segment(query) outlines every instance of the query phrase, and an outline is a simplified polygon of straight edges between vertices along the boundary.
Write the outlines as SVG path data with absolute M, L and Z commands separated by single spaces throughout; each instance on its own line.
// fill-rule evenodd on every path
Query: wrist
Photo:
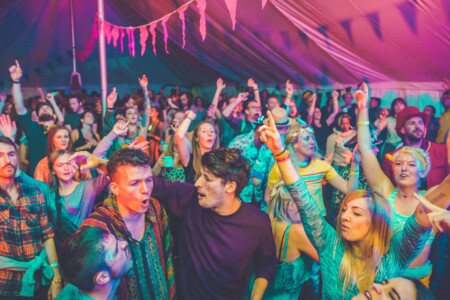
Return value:
M 20 84 L 21 83 L 20 80 L 15 80 L 11 79 L 11 82 L 14 84 Z

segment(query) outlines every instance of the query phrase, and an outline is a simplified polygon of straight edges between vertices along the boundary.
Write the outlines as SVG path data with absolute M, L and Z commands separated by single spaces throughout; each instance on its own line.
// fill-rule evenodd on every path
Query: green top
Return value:
M 349 299 L 359 293 L 358 287 L 356 285 L 348 287 L 347 290 L 343 291 L 343 279 L 339 278 L 339 269 L 344 253 L 344 244 L 340 236 L 331 225 L 324 220 L 316 203 L 310 194 L 302 178 L 296 182 L 287 186 L 287 187 L 299 210 L 306 234 L 314 246 L 318 253 L 321 262 L 322 282 L 327 283 L 322 285 L 322 299 Z M 411 216 L 406 223 L 403 231 L 399 232 L 392 237 L 389 250 L 382 258 L 375 277 L 375 282 L 380 282 L 387 279 L 402 276 L 405 269 L 422 250 L 429 235 L 430 231 L 420 226 L 417 222 L 414 216 Z

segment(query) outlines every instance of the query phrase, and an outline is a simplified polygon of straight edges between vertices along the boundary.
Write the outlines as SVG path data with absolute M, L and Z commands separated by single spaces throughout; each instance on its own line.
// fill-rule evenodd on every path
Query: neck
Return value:
M 59 187 L 59 191 L 60 189 L 61 194 L 66 194 L 71 192 L 73 188 L 74 184 L 76 184 L 76 183 L 73 179 L 66 181 L 62 181 L 58 179 Z
M 404 186 L 400 187 L 400 186 L 398 187 L 397 198 L 403 200 L 415 199 L 414 194 L 418 192 L 418 190 L 417 186 Z
M 93 127 L 93 125 L 85 124 L 83 123 L 82 127 L 82 131 L 90 131 Z
M 297 155 L 299 163 L 300 163 L 300 166 L 303 166 L 309 163 L 311 159 L 311 157 L 302 155 L 303 154 L 298 153 Z
M 240 208 L 241 204 L 241 200 L 233 195 L 231 199 L 227 201 L 224 201 L 224 204 L 220 207 L 218 207 L 212 208 L 213 211 L 218 214 L 222 216 L 225 216 L 230 215 L 234 213 Z
M 77 112 L 75 113 L 80 114 L 84 113 L 84 108 L 80 108 L 80 110 L 79 108 Z
M 5 191 L 9 191 L 13 188 L 15 187 L 15 182 L 14 177 L 10 177 L 12 178 L 0 178 L 0 188 L 4 190 Z
M 84 292 L 85 294 L 94 299 L 101 299 L 110 300 L 114 299 L 115 292 L 120 282 L 120 279 L 112 279 L 109 283 L 99 288 L 89 292 Z
M 201 156 L 202 156 L 206 153 L 211 151 L 213 149 L 211 148 L 205 148 L 201 146 L 199 147 Z
M 404 144 L 411 147 L 416 147 L 420 148 L 422 144 L 423 139 L 421 139 L 417 141 L 412 141 L 406 137 L 404 139 Z
M 360 241 L 352 243 L 352 249 L 354 254 L 358 259 L 363 261 L 368 259 L 372 257 L 372 252 L 368 242 L 366 242 L 366 239 Z

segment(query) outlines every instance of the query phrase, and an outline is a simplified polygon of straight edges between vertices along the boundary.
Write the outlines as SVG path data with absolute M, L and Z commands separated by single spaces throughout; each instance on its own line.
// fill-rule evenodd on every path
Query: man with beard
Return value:
M 58 296 L 57 300 L 66 300 L 101 299 L 111 300 L 115 298 L 115 293 L 120 282 L 120 278 L 126 274 L 131 270 L 132 264 L 127 242 L 119 239 L 104 229 L 96 227 L 89 227 L 78 231 L 67 239 L 62 246 L 61 251 L 61 272 L 63 279 L 69 283 L 64 288 Z
M 21 177 L 15 178 L 18 162 L 16 147 L 13 141 L 2 135 L 0 141 L 0 299 L 15 299 L 15 297 L 23 297 L 23 298 L 36 296 L 37 300 L 42 298 L 44 289 L 42 283 L 50 281 L 53 277 L 48 294 L 48 299 L 54 299 L 62 287 L 54 241 L 54 233 L 49 223 L 46 204 L 42 193 L 33 184 L 26 184 Z
M 70 111 L 65 114 L 65 118 L 64 123 L 68 128 L 72 130 L 78 128 L 81 122 L 81 116 L 84 112 L 84 106 L 83 101 L 81 97 L 83 96 L 79 95 L 71 95 L 73 96 L 69 96 L 69 103 Z
M 397 149 L 386 154 L 382 166 L 383 171 L 390 179 L 392 183 L 396 184 L 393 174 L 392 168 L 393 158 L 393 154 L 404 146 L 418 147 L 429 153 L 431 163 L 431 168 L 428 176 L 421 184 L 420 189 L 425 190 L 429 189 L 441 183 L 445 177 L 449 174 L 450 169 L 447 162 L 447 154 L 445 145 L 433 143 L 425 138 L 427 125 L 429 120 L 428 115 L 422 112 L 415 106 L 409 106 L 398 113 L 396 127 L 396 132 L 402 139 L 403 143 Z
M 56 116 L 58 119 L 58 123 L 63 125 L 64 118 L 56 104 L 53 94 L 47 94 L 47 100 L 50 102 L 41 102 L 37 105 L 36 110 L 39 119 L 39 123 L 33 122 L 30 113 L 25 106 L 21 88 L 20 80 L 22 76 L 22 70 L 17 59 L 14 65 L 9 68 L 12 84 L 12 93 L 17 114 L 16 120 L 18 127 L 24 131 L 28 140 L 29 146 L 29 163 L 27 173 L 33 176 L 36 167 L 38 163 L 46 154 L 47 137 L 46 133 L 56 122 Z
M 249 93 L 239 93 L 235 100 L 230 99 L 230 104 L 223 110 L 222 114 L 226 120 L 235 131 L 235 135 L 239 135 L 245 133 L 253 132 L 256 126 L 255 123 L 257 119 L 261 116 L 261 105 L 259 101 L 255 99 L 251 99 L 247 100 Z M 236 106 L 243 101 L 244 107 L 245 118 L 244 120 L 234 117 L 232 113 Z

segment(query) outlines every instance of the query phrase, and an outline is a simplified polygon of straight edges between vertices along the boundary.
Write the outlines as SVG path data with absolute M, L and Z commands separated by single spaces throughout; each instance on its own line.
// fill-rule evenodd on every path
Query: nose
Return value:
M 201 175 L 195 182 L 195 184 L 194 184 L 196 188 L 199 188 L 201 185 Z
M 406 163 L 402 163 L 401 168 L 402 171 L 406 171 L 407 169 L 407 164 Z
M 141 182 L 140 185 L 140 192 L 143 194 L 148 194 L 149 188 L 145 182 Z
M 343 211 L 341 214 L 341 220 L 344 221 L 349 221 L 350 219 L 349 217 L 350 215 L 348 211 Z

